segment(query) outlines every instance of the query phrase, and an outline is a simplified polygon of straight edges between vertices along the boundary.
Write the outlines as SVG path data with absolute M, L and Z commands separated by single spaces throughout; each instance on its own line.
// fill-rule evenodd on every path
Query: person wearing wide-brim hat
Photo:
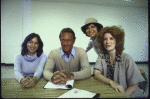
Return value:
M 87 47 L 86 48 L 86 52 L 88 52 L 91 48 L 95 48 L 94 49 L 97 54 L 103 53 L 102 52 L 99 48 L 96 40 L 96 36 L 99 31 L 103 28 L 103 25 L 99 23 L 98 22 L 96 19 L 92 18 L 89 18 L 85 20 L 85 25 L 82 26 L 81 29 L 83 33 L 87 36 L 91 38 L 89 42 Z

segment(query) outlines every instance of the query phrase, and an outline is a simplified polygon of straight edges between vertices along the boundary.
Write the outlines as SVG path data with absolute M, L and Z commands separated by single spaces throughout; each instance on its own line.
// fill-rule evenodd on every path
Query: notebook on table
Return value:
M 59 84 L 61 85 L 57 84 L 53 84 L 52 82 L 48 81 L 46 85 L 43 87 L 47 89 L 47 88 L 54 89 L 71 89 L 73 87 L 74 81 L 75 80 L 70 80 L 65 83 L 67 84 Z

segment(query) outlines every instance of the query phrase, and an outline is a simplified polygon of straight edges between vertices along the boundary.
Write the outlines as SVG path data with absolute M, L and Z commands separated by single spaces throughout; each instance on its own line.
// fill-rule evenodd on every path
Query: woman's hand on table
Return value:
M 110 86 L 116 90 L 116 92 L 120 91 L 121 93 L 125 93 L 123 87 L 122 86 L 118 84 L 113 81 L 110 81 Z
M 28 88 L 34 87 L 37 81 L 37 78 L 35 76 L 32 78 L 28 76 L 29 77 L 23 78 L 22 78 L 21 82 L 23 85 L 23 87 Z
M 27 79 L 26 78 L 22 78 L 20 82 L 21 84 L 26 85 L 27 81 Z

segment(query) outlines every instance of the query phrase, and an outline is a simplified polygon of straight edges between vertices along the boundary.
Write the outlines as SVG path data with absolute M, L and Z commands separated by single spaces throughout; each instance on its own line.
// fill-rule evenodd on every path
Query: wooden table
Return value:
M 44 86 L 47 82 L 44 78 L 40 78 L 35 87 L 31 88 L 23 88 L 21 84 L 20 84 L 14 79 L 1 79 L 1 96 L 4 98 L 56 98 L 68 91 L 69 90 L 57 89 L 45 89 L 43 88 Z M 74 84 L 73 88 L 77 88 L 82 90 L 86 90 L 90 92 L 96 93 L 100 93 L 100 97 L 98 98 L 128 98 L 128 96 L 119 92 L 117 92 L 112 88 L 108 85 L 96 80 L 92 77 L 82 80 L 78 80 L 74 82 Z

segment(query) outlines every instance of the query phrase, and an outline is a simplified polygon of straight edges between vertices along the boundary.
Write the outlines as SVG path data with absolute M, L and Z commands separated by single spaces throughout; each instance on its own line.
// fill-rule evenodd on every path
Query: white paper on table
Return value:
M 97 93 L 93 93 L 85 90 L 81 90 L 76 88 L 74 88 L 72 89 L 60 96 L 57 98 L 93 98 L 96 94 Z
M 70 80 L 65 83 L 67 84 L 63 84 L 57 85 L 59 84 L 53 84 L 52 82 L 48 81 L 48 82 L 44 87 L 44 88 L 57 89 L 70 89 L 73 87 L 74 81 L 75 80 Z M 68 88 L 68 86 L 71 87 L 71 88 Z

